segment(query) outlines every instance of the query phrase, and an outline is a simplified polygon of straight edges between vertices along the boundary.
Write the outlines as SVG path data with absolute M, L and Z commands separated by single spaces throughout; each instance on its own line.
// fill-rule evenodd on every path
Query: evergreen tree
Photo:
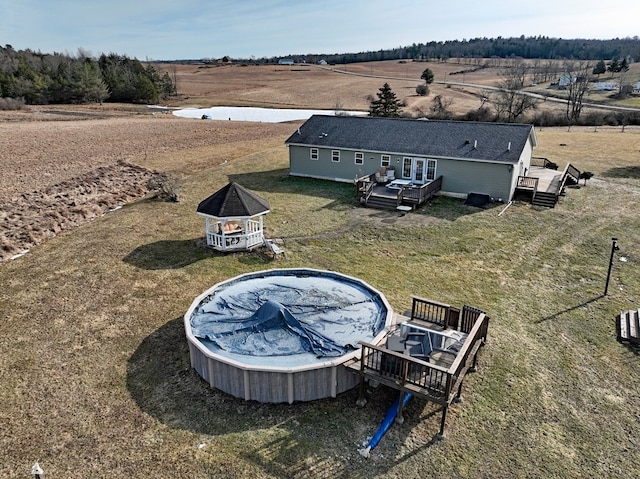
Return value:
M 607 66 L 607 70 L 612 73 L 618 73 L 620 70 L 620 64 L 617 58 L 613 58 L 608 64 Z
M 595 75 L 600 75 L 604 73 L 606 73 L 607 69 L 606 65 L 604 61 L 605 60 L 599 60 L 593 69 L 592 73 Z
M 619 66 L 619 71 L 624 72 L 628 71 L 629 69 L 629 67 L 628 62 L 626 58 L 623 58 Z
M 434 80 L 434 75 L 431 69 L 427 68 L 423 72 L 420 78 L 424 80 L 427 85 L 431 84 Z
M 395 94 L 392 90 L 388 83 L 385 83 L 379 90 L 377 94 L 377 100 L 373 100 L 370 105 L 369 115 L 373 117 L 400 117 L 400 103 Z

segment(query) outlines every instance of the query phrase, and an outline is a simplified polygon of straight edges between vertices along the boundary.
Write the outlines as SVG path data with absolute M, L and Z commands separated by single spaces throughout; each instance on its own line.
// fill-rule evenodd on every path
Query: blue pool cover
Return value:
M 358 347 L 358 340 L 370 340 L 384 328 L 387 310 L 379 295 L 360 281 L 327 272 L 314 272 L 310 275 L 308 270 L 280 270 L 252 276 L 248 275 L 220 284 L 207 294 L 195 309 L 190 318 L 191 329 L 194 336 L 210 341 L 218 348 L 231 353 L 250 356 L 283 356 L 310 353 L 318 357 L 334 357 L 341 356 Z

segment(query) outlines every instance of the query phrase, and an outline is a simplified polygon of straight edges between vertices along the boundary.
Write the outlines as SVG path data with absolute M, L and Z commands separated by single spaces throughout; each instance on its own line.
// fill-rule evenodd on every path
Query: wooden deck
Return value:
M 519 176 L 514 196 L 522 198 L 528 198 L 533 205 L 553 208 L 557 204 L 559 197 L 565 193 L 565 188 L 567 184 L 572 183 L 577 184 L 579 180 L 581 172 L 570 163 L 561 171 L 546 167 L 551 163 L 545 158 L 533 158 L 531 166 L 526 176 Z
M 398 209 L 398 207 L 407 206 L 413 209 L 421 206 L 434 196 L 437 192 L 441 190 L 442 180 L 442 176 L 423 185 L 417 185 L 411 184 L 395 189 L 391 189 L 384 185 L 375 182 L 373 175 L 368 175 L 356 180 L 356 185 L 357 193 L 360 203 L 364 206 L 383 209 Z
M 424 328 L 435 331 L 442 331 L 443 336 L 452 331 L 464 342 L 458 351 L 435 349 L 427 357 L 419 355 L 415 357 L 406 352 L 400 352 L 390 349 L 391 337 L 397 340 L 398 336 L 389 336 L 386 345 L 377 345 L 361 342 L 362 350 L 360 359 L 344 365 L 352 371 L 361 376 L 359 404 L 365 404 L 365 381 L 374 381 L 397 390 L 402 394 L 408 393 L 443 406 L 439 436 L 444 437 L 446 415 L 450 404 L 461 397 L 462 385 L 467 372 L 475 371 L 479 351 L 486 341 L 489 319 L 483 311 L 466 306 L 461 310 L 442 303 L 414 297 L 411 315 L 404 327 L 413 330 Z

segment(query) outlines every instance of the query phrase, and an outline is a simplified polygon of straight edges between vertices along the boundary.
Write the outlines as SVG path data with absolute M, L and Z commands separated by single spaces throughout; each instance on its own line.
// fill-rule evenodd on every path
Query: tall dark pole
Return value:
M 610 279 L 613 263 L 614 255 L 615 251 L 619 249 L 618 245 L 617 244 L 617 238 L 613 237 L 612 240 L 612 245 L 609 264 L 606 282 L 604 293 L 604 296 L 606 296 L 608 292 L 608 290 Z

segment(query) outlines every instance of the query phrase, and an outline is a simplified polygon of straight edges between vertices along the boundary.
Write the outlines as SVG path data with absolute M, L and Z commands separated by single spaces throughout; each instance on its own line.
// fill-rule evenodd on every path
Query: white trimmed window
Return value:
M 332 161 L 335 162 L 340 162 L 340 151 L 338 150 L 332 150 Z
M 436 160 L 428 159 L 427 162 L 426 173 L 425 178 L 428 180 L 434 180 L 436 177 L 436 167 L 437 163 Z
M 405 157 L 403 158 L 403 162 L 402 177 L 405 178 L 411 178 L 413 163 L 413 158 L 409 157 Z
M 318 160 L 319 156 L 318 149 L 316 148 L 311 148 L 310 151 L 310 159 L 313 160 Z
M 389 166 L 391 162 L 391 160 L 390 155 L 382 155 L 381 158 L 381 166 L 384 167 Z
M 355 164 L 358 165 L 363 165 L 364 163 L 364 153 L 362 152 L 356 152 L 355 155 Z

